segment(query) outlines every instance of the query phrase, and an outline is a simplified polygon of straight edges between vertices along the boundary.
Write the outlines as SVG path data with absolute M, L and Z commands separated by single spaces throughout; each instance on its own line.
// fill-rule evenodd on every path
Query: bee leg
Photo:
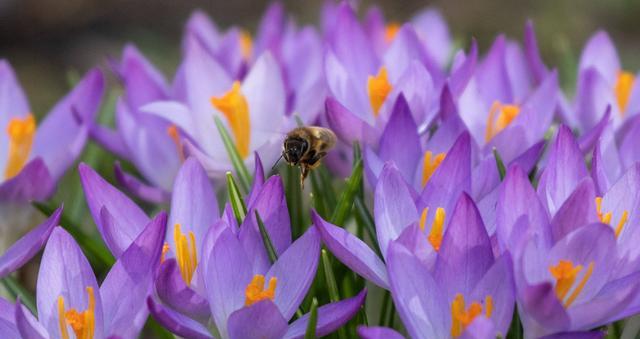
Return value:
M 322 152 L 317 154 L 308 161 L 307 164 L 309 168 L 310 169 L 314 169 L 318 167 L 321 163 L 320 161 L 326 154 L 326 152 Z
M 301 175 L 300 179 L 301 189 L 304 190 L 304 182 L 309 172 L 309 168 L 305 165 L 301 165 L 300 167 L 301 171 Z

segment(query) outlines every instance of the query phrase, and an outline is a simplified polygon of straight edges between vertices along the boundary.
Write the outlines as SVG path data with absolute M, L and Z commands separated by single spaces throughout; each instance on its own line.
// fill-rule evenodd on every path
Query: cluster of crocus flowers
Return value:
M 29 202 L 47 200 L 67 168 L 76 160 L 89 136 L 128 165 L 114 164 L 115 185 L 106 180 L 110 175 L 81 162 L 77 171 L 88 209 L 112 262 L 103 269 L 91 266 L 81 247 L 94 240 L 72 226 L 60 206 L 0 256 L 0 279 L 17 271 L 44 249 L 33 298 L 0 299 L 0 330 L 7 338 L 129 338 L 139 336 L 149 316 L 168 331 L 185 338 L 299 338 L 348 333 L 366 338 L 401 338 L 600 337 L 604 327 L 640 312 L 640 228 L 640 119 L 640 86 L 634 74 L 622 66 L 609 35 L 599 31 L 587 42 L 577 66 L 577 89 L 573 98 L 559 87 L 557 71 L 542 62 L 532 22 L 525 25 L 523 44 L 500 34 L 483 54 L 473 38 L 456 50 L 443 16 L 434 9 L 423 10 L 406 23 L 387 21 L 379 8 L 370 8 L 361 18 L 352 3 L 324 3 L 320 28 L 298 26 L 277 2 L 268 8 L 254 34 L 238 26 L 222 30 L 203 12 L 195 12 L 187 21 L 181 45 L 182 60 L 170 81 L 131 43 L 109 65 L 123 91 L 115 106 L 115 127 L 94 123 L 105 84 L 100 70 L 90 70 L 41 122 L 31 111 L 14 73 L 7 61 L 0 61 L 0 148 L 0 217 L 0 236 L 35 213 Z M 311 174 L 311 208 L 291 180 L 291 172 L 266 176 L 261 159 L 274 164 L 287 132 L 298 125 L 317 125 L 333 129 L 339 145 L 323 159 L 330 171 Z M 340 199 L 328 199 L 336 187 L 326 173 L 339 177 L 353 170 Z M 242 167 L 255 168 L 240 188 L 235 184 L 233 170 L 240 176 Z

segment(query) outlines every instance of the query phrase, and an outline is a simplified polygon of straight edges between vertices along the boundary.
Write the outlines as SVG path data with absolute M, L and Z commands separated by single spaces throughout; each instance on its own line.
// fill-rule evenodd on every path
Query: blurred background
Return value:
M 237 0 L 231 1 L 195 0 L 0 0 L 0 57 L 7 58 L 15 68 L 28 95 L 36 116 L 45 113 L 57 99 L 67 91 L 69 74 L 80 74 L 95 64 L 106 66 L 107 56 L 119 56 L 124 43 L 133 42 L 155 63 L 169 75 L 173 73 L 179 58 L 179 41 L 185 21 L 194 9 L 204 9 L 222 29 L 235 24 L 254 31 L 269 1 L 265 0 Z M 607 29 L 618 47 L 625 69 L 636 71 L 640 66 L 640 42 L 637 38 L 640 34 L 640 1 L 626 0 L 599 1 L 595 0 L 529 0 L 523 1 L 501 0 L 443 0 L 439 1 L 389 0 L 372 1 L 364 0 L 360 4 L 361 12 L 373 4 L 382 7 L 388 20 L 401 21 L 408 19 L 418 10 L 427 6 L 433 6 L 440 9 L 449 23 L 451 32 L 461 46 L 467 46 L 470 37 L 475 36 L 484 52 L 497 34 L 503 32 L 513 39 L 521 40 L 525 21 L 530 18 L 535 22 L 541 50 L 547 64 L 560 67 L 563 84 L 570 88 L 573 80 L 575 64 L 586 39 L 598 29 Z M 284 0 L 285 8 L 302 24 L 317 24 L 322 0 Z

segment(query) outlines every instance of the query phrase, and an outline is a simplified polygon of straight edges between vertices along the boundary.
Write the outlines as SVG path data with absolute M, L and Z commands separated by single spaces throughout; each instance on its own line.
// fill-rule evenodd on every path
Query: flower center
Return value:
M 250 60 L 253 50 L 253 43 L 252 38 L 249 32 L 243 29 L 240 33 L 240 48 L 242 57 L 246 60 Z
M 485 142 L 489 141 L 497 134 L 505 128 L 517 117 L 520 112 L 520 106 L 513 104 L 503 104 L 496 100 L 492 105 L 490 109 L 489 114 L 486 125 Z
M 211 100 L 212 105 L 221 112 L 227 119 L 229 123 L 235 139 L 236 145 L 241 156 L 245 158 L 249 155 L 250 137 L 250 120 L 248 103 L 241 91 L 241 86 L 239 81 L 235 81 L 229 91 L 222 96 L 218 97 L 212 97 Z
M 433 174 L 440 165 L 444 159 L 447 154 L 443 152 L 438 154 L 434 157 L 431 151 L 427 151 L 424 155 L 423 163 L 422 182 L 422 187 L 424 187 L 427 183 Z
M 183 147 L 179 131 L 176 125 L 172 124 L 167 128 L 167 133 L 170 138 L 171 138 L 175 145 L 181 162 L 184 162 L 185 158 L 184 150 Z
M 9 138 L 9 148 L 8 157 L 5 169 L 5 179 L 9 179 L 17 175 L 22 169 L 28 160 L 31 150 L 36 130 L 36 123 L 32 113 L 23 118 L 12 118 L 7 125 L 7 131 Z
M 602 213 L 602 197 L 596 197 L 595 201 L 596 203 L 596 212 L 599 220 L 603 223 L 609 225 L 611 224 L 612 212 Z M 615 229 L 615 235 L 617 239 L 623 229 L 629 218 L 629 212 L 626 210 L 624 210 L 620 219 Z
M 163 245 L 161 253 L 160 262 L 161 263 L 163 263 L 166 259 L 166 253 L 170 250 L 170 246 L 166 241 Z
M 444 208 L 438 207 L 436 210 L 435 216 L 432 223 L 430 231 L 427 237 L 427 239 L 433 247 L 435 251 L 439 251 L 442 242 L 443 236 L 443 232 L 446 215 Z M 427 220 L 428 212 L 429 207 L 425 207 L 422 211 L 419 224 L 422 231 L 425 231 L 425 225 Z
M 629 72 L 622 71 L 618 73 L 617 80 L 614 89 L 621 116 L 624 116 L 631 94 L 635 80 L 635 76 Z
M 277 278 L 275 277 L 270 278 L 267 289 L 265 289 L 265 279 L 264 275 L 257 274 L 253 276 L 251 282 L 247 286 L 245 290 L 245 306 L 249 306 L 262 300 L 269 299 L 273 301 L 275 296 L 275 291 L 277 283 Z
M 384 37 L 384 41 L 387 43 L 391 43 L 394 39 L 399 31 L 401 27 L 399 23 L 395 22 L 391 22 L 385 26 Z
M 555 292 L 558 298 L 563 304 L 565 308 L 571 307 L 571 305 L 579 295 L 593 272 L 594 262 L 591 262 L 588 266 L 586 271 L 577 285 L 573 290 L 570 295 L 568 295 L 575 283 L 578 275 L 583 269 L 583 265 L 578 265 L 574 266 L 570 260 L 560 260 L 557 265 L 548 267 L 551 274 L 556 281 Z
M 62 295 L 58 297 L 58 311 L 59 325 L 62 339 L 70 339 L 67 327 L 67 325 L 70 326 L 75 334 L 76 339 L 91 339 L 94 337 L 95 325 L 95 299 L 94 292 L 92 287 L 87 287 L 88 301 L 88 306 L 85 311 L 79 312 L 73 308 L 65 311 L 64 299 Z
M 465 305 L 464 297 L 461 293 L 457 293 L 453 301 L 451 307 L 451 315 L 452 319 L 451 336 L 453 337 L 457 337 L 461 336 L 468 325 L 472 323 L 475 318 L 483 313 L 483 307 L 481 303 L 476 301 L 472 302 L 467 308 Z M 492 296 L 485 296 L 484 312 L 486 317 L 490 319 L 493 309 L 493 303 Z
M 197 256 L 195 236 L 192 231 L 188 231 L 188 236 L 182 233 L 180 224 L 175 224 L 174 229 L 174 240 L 176 247 L 176 260 L 180 269 L 181 275 L 187 286 L 189 286 L 198 263 Z M 163 251 L 164 253 L 164 246 Z
M 375 117 L 379 116 L 379 111 L 386 98 L 392 89 L 392 85 L 389 83 L 387 71 L 385 66 L 382 66 L 379 71 L 377 75 L 368 77 L 367 86 L 370 102 Z

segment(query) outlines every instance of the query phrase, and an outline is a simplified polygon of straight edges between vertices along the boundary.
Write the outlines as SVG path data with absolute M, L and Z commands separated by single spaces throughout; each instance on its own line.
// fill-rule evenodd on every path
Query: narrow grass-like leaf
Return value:
M 248 170 L 245 165 L 243 160 L 238 151 L 236 146 L 228 132 L 224 126 L 222 122 L 218 117 L 214 117 L 215 123 L 218 130 L 223 141 L 226 150 L 231 160 L 232 164 L 235 169 L 239 179 L 242 188 L 244 193 L 248 193 L 251 186 L 252 180 L 251 176 Z
M 304 216 L 302 189 L 301 191 L 299 172 L 296 168 L 289 166 L 285 166 L 286 186 L 286 197 L 291 223 L 293 237 L 296 238 L 303 234 Z
M 325 249 L 321 249 L 321 258 L 326 281 L 326 286 L 328 291 L 330 302 L 336 302 L 340 300 L 336 279 L 333 271 L 332 266 L 329 255 Z M 344 328 L 340 328 L 337 332 L 338 338 L 346 338 L 346 332 Z
M 239 225 L 241 225 L 247 213 L 247 209 L 234 178 L 230 172 L 227 172 L 226 175 L 229 198 L 232 208 L 235 217 Z
M 311 173 L 312 193 L 313 206 L 320 216 L 325 217 L 327 212 L 325 197 L 322 186 L 319 181 L 319 173 L 315 172 Z
M 333 211 L 337 203 L 337 199 L 335 191 L 332 184 L 332 178 L 329 172 L 326 167 L 321 166 L 314 171 L 319 174 L 320 184 L 323 190 L 323 196 L 327 205 L 327 211 Z
M 312 339 L 316 338 L 317 316 L 317 314 L 318 302 L 316 298 L 313 298 L 311 305 L 311 307 L 309 319 L 306 330 L 304 338 L 307 339 Z
M 83 248 L 88 259 L 96 271 L 100 271 L 106 268 L 107 269 L 115 263 L 115 259 L 111 253 L 102 242 L 96 241 L 90 236 L 85 233 L 77 224 L 70 220 L 64 211 L 62 212 L 60 219 L 60 225 L 64 227 L 73 237 L 79 244 Z M 49 217 L 56 209 L 43 203 L 33 202 L 32 205 L 46 216 Z
M 496 162 L 496 166 L 497 166 L 501 182 L 504 178 L 506 173 L 506 169 L 503 161 L 497 149 L 494 147 L 492 151 Z
M 37 310 L 34 296 L 28 291 L 12 276 L 9 276 L 2 279 L 1 282 L 6 289 L 14 300 L 19 297 L 22 304 L 28 308 L 34 315 L 37 314 Z
M 354 166 L 351 175 L 339 200 L 331 219 L 331 223 L 342 227 L 352 206 L 354 197 L 358 191 L 362 180 L 363 170 L 362 160 L 358 160 Z
M 263 222 L 257 210 L 255 210 L 255 214 L 261 236 L 269 257 L 271 264 L 273 264 L 277 261 L 278 257 L 272 242 Z
M 144 328 L 144 332 L 151 334 L 153 338 L 162 339 L 174 339 L 175 337 L 167 330 L 158 323 L 153 317 L 149 317 L 146 322 Z M 145 337 L 143 334 L 141 337 Z
M 356 197 L 354 201 L 354 209 L 358 217 L 356 221 L 362 224 L 362 227 L 367 233 L 370 238 L 376 252 L 382 260 L 381 252 L 378 245 L 376 232 L 375 228 L 375 224 L 373 218 L 360 197 Z
M 518 311 L 516 310 L 513 315 L 512 321 L 507 335 L 507 338 L 512 339 L 522 339 L 523 337 L 523 329 L 522 324 L 519 317 Z

